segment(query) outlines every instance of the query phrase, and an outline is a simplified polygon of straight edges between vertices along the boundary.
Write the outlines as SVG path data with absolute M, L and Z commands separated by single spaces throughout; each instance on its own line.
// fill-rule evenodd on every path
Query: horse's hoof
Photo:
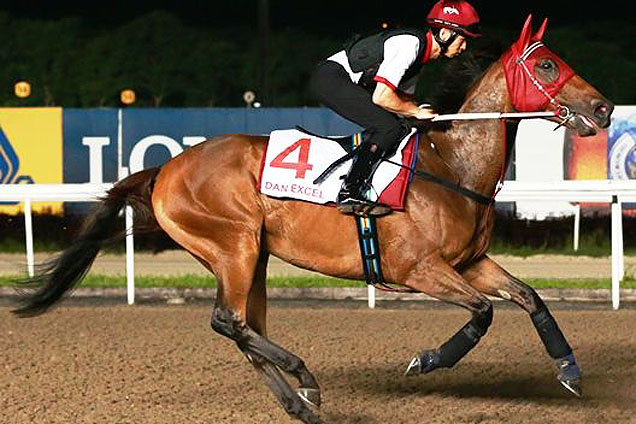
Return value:
M 411 376 L 419 374 L 421 369 L 420 364 L 420 358 L 416 355 L 410 362 L 404 374 L 406 376 Z
M 319 408 L 321 404 L 321 395 L 319 389 L 307 388 L 297 388 L 297 393 L 302 400 L 309 405 L 314 407 Z
M 572 380 L 563 380 L 559 378 L 559 381 L 563 387 L 565 387 L 568 391 L 576 396 L 576 397 L 581 398 L 582 396 L 582 388 L 581 381 L 580 379 Z
M 405 376 L 410 376 L 420 374 L 425 374 L 430 372 L 434 370 L 439 367 L 439 355 L 437 351 L 431 350 L 425 350 L 419 355 L 414 357 L 409 364 L 405 373 Z
M 582 381 L 579 368 L 572 353 L 566 357 L 560 358 L 555 361 L 558 368 L 558 380 L 568 391 L 578 397 L 582 397 Z

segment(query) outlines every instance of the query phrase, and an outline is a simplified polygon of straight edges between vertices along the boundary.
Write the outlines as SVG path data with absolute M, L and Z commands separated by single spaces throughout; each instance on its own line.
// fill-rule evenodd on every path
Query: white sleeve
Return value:
M 379 67 L 374 80 L 385 83 L 393 89 L 397 89 L 405 72 L 416 60 L 419 49 L 419 40 L 416 36 L 408 34 L 404 34 L 391 37 L 386 40 L 384 44 L 384 57 L 382 62 Z

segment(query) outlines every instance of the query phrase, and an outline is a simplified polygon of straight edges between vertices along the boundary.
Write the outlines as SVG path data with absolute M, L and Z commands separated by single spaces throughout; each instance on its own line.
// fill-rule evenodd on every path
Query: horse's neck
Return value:
M 441 148 L 441 153 L 444 159 L 453 171 L 459 178 L 461 185 L 484 195 L 489 196 L 493 194 L 505 163 L 506 157 L 506 129 L 501 120 L 490 119 L 486 120 L 462 121 L 455 121 L 449 129 L 442 133 L 430 132 L 431 137 Z M 459 111 L 460 113 L 481 112 L 507 112 L 513 110 L 508 97 L 505 79 L 501 66 L 495 62 L 470 91 L 466 101 Z

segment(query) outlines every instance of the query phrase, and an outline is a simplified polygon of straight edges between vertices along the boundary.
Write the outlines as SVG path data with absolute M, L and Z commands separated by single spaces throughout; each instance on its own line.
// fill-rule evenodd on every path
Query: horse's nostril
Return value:
M 595 108 L 594 113 L 598 118 L 607 118 L 613 109 L 606 103 L 601 103 Z
M 599 105 L 595 110 L 595 115 L 599 117 L 603 117 L 606 115 L 607 111 L 607 106 L 605 105 Z
M 612 104 L 608 102 L 599 101 L 594 109 L 594 116 L 598 119 L 597 123 L 600 128 L 605 128 L 609 127 L 610 123 L 611 123 L 610 118 L 614 108 Z

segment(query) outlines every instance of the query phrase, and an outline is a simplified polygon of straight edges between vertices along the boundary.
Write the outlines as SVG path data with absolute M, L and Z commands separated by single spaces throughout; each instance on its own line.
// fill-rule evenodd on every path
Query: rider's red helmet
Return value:
M 474 7 L 464 0 L 440 0 L 432 8 L 427 17 L 428 24 L 432 27 L 439 28 L 447 28 L 455 31 L 463 36 L 472 37 L 477 37 L 481 36 L 481 32 L 479 26 L 480 19 L 478 14 Z

